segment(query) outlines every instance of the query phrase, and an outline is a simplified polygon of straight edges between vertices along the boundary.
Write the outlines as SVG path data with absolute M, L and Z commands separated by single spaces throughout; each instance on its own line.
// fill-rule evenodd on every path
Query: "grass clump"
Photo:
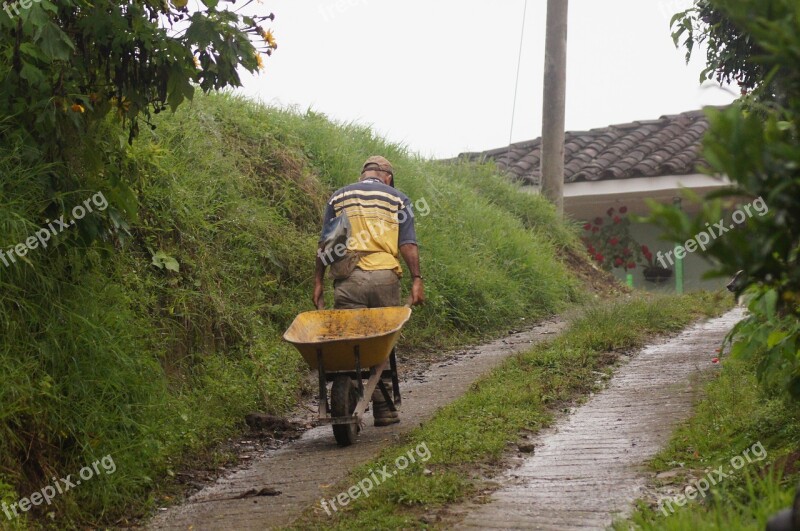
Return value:
M 241 430 L 246 412 L 287 413 L 302 395 L 306 369 L 299 355 L 280 338 L 295 315 L 310 308 L 315 249 L 325 200 L 336 187 L 356 180 L 364 158 L 381 152 L 396 166 L 398 187 L 415 201 L 426 199 L 430 213 L 416 220 L 429 302 L 404 331 L 402 346 L 436 349 L 503 332 L 520 320 L 550 315 L 581 299 L 581 287 L 559 257 L 561 249 L 576 242 L 570 226 L 557 220 L 551 206 L 541 198 L 517 193 L 488 167 L 445 165 L 410 155 L 400 146 L 386 142 L 366 127 L 332 123 L 322 115 L 275 110 L 228 95 L 199 97 L 173 115 L 162 114 L 131 148 L 109 155 L 98 167 L 114 177 L 117 188 L 104 188 L 109 179 L 86 179 L 86 189 L 60 199 L 65 211 L 42 212 L 41 204 L 50 204 L 52 168 L 25 166 L 11 142 L 0 146 L 0 168 L 14 177 L 0 184 L 0 248 L 7 249 L 96 192 L 103 191 L 118 230 L 86 238 L 88 228 L 104 226 L 88 215 L 70 238 L 66 233 L 11 267 L 0 267 L 0 472 L 0 497 L 14 501 L 104 456 L 113 456 L 117 471 L 97 477 L 55 499 L 53 505 L 26 513 L 42 524 L 50 511 L 55 527 L 97 526 L 142 513 L 163 502 L 164 479 L 201 457 L 218 442 Z M 102 127 L 98 134 L 118 133 Z M 26 514 L 13 523 L 23 525 Z
M 409 434 L 405 443 L 385 449 L 379 458 L 353 472 L 349 485 L 382 466 L 394 467 L 394 459 L 424 444 L 429 449 L 430 457 L 426 462 L 418 461 L 399 473 L 403 477 L 379 485 L 368 498 L 359 498 L 330 517 L 318 506 L 299 523 L 298 527 L 350 529 L 385 529 L 420 527 L 420 517 L 449 503 L 463 500 L 477 490 L 481 480 L 475 474 L 483 467 L 497 465 L 511 442 L 516 441 L 522 431 L 534 433 L 551 423 L 555 412 L 594 389 L 596 379 L 595 372 L 609 366 L 615 358 L 614 353 L 638 348 L 651 341 L 654 335 L 679 331 L 698 317 L 715 315 L 725 306 L 719 295 L 695 294 L 690 296 L 638 296 L 625 301 L 605 303 L 588 309 L 558 337 L 511 358 L 475 384 L 466 395 L 438 411 L 431 420 Z M 340 491 L 343 484 L 330 488 L 331 493 Z

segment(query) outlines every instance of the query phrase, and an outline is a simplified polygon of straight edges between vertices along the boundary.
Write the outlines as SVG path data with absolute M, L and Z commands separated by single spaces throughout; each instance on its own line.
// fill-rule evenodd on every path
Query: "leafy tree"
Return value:
M 698 217 L 692 218 L 670 207 L 653 205 L 652 221 L 662 226 L 672 240 L 682 242 L 705 230 L 725 216 L 724 199 L 729 208 L 763 198 L 769 213 L 750 217 L 745 224 L 714 239 L 704 254 L 717 265 L 712 275 L 732 275 L 742 269 L 746 274 L 736 289 L 751 296 L 750 315 L 737 326 L 731 336 L 734 354 L 757 360 L 760 379 L 772 389 L 789 391 L 800 398 L 800 246 L 800 3 L 795 0 L 697 0 L 694 8 L 674 16 L 673 26 L 676 43 L 682 39 L 689 58 L 700 42 L 707 46 L 707 67 L 702 78 L 714 77 L 721 82 L 737 80 L 747 94 L 732 106 L 722 110 L 709 110 L 710 128 L 704 140 L 703 154 L 709 165 L 708 173 L 729 176 L 732 186 L 708 197 Z
M 191 11 L 186 0 L 6 0 L 0 13 L 0 141 L 25 166 L 49 165 L 47 183 L 31 183 L 39 191 L 25 193 L 28 203 L 14 202 L 20 209 L 9 214 L 35 227 L 84 198 L 86 192 L 72 193 L 81 190 L 104 190 L 114 206 L 102 217 L 97 215 L 81 224 L 77 235 L 85 241 L 93 240 L 107 228 L 136 218 L 136 193 L 128 186 L 132 178 L 125 169 L 125 146 L 139 134 L 142 122 L 155 130 L 150 117 L 192 98 L 196 87 L 206 92 L 241 85 L 238 68 L 253 72 L 264 65 L 262 55 L 270 55 L 277 46 L 271 31 L 262 26 L 275 15 L 247 16 L 238 13 L 253 0 L 234 10 L 220 7 L 219 0 L 198 0 Z M 120 134 L 114 134 L 108 127 L 109 118 L 121 122 Z
M 24 128 L 39 146 L 53 149 L 68 144 L 72 134 L 86 132 L 89 122 L 100 120 L 112 111 L 127 124 L 130 140 L 138 133 L 140 120 L 147 122 L 151 114 L 160 112 L 168 106 L 173 110 L 194 93 L 195 85 L 205 91 L 240 85 L 237 66 L 253 73 L 262 63 L 260 51 L 270 55 L 276 45 L 271 33 L 260 26 L 265 20 L 274 20 L 274 15 L 251 17 L 218 7 L 218 0 L 202 0 L 202 8 L 190 12 L 186 0 L 131 0 L 125 1 L 51 0 L 23 0 L 5 4 L 5 13 L 0 13 L 0 112 Z M 252 43 L 253 36 L 265 41 L 260 50 Z

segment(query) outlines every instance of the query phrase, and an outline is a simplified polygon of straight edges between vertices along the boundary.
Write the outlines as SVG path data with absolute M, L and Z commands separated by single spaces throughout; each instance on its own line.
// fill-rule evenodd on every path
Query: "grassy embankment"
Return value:
M 550 315 L 580 298 L 580 288 L 559 257 L 559 251 L 579 245 L 571 229 L 558 220 L 545 200 L 519 193 L 488 166 L 442 165 L 412 157 L 402 147 L 387 143 L 362 126 L 332 124 L 322 116 L 272 110 L 227 96 L 200 98 L 174 115 L 161 114 L 155 131 L 145 133 L 127 153 L 101 153 L 103 171 L 130 187 L 137 204 L 121 208 L 122 197 L 87 175 L 84 193 L 57 197 L 63 211 L 42 212 L 48 193 L 49 168 L 21 167 L 13 144 L 0 145 L 0 168 L 7 177 L 0 188 L 0 248 L 7 249 L 93 194 L 104 192 L 111 212 L 139 210 L 127 229 L 94 241 L 57 235 L 46 249 L 31 251 L 25 261 L 0 270 L 0 500 L 10 504 L 106 455 L 117 465 L 114 474 L 101 474 L 14 521 L 0 514 L 0 527 L 25 526 L 31 513 L 40 525 L 52 520 L 55 527 L 102 524 L 152 508 L 164 492 L 162 480 L 223 439 L 242 429 L 244 413 L 257 409 L 280 415 L 288 411 L 300 396 L 305 368 L 299 356 L 279 339 L 295 314 L 309 309 L 315 244 L 323 205 L 330 191 L 355 179 L 361 162 L 371 154 L 382 153 L 396 164 L 398 187 L 417 202 L 424 198 L 430 213 L 417 219 L 429 305 L 418 311 L 402 337 L 404 347 L 436 349 L 500 333 L 521 319 Z M 180 267 L 177 273 L 162 266 L 174 259 Z M 85 229 L 93 224 L 91 214 L 78 223 Z
M 427 526 L 425 519 L 440 511 L 446 515 L 446 505 L 466 499 L 487 485 L 482 483 L 480 471 L 502 462 L 503 453 L 519 440 L 522 432 L 534 433 L 551 423 L 554 415 L 566 405 L 587 395 L 596 385 L 596 372 L 605 371 L 607 375 L 619 353 L 635 349 L 651 341 L 655 334 L 679 331 L 697 317 L 715 315 L 725 306 L 719 295 L 697 294 L 690 296 L 636 296 L 628 300 L 589 307 L 558 337 L 513 357 L 475 384 L 469 393 L 440 411 L 426 424 L 410 433 L 401 444 L 386 448 L 380 457 L 354 471 L 348 480 L 326 490 L 330 498 L 346 490 L 385 465 L 389 471 L 395 470 L 395 459 L 410 452 L 417 456 L 415 462 L 372 490 L 369 497 L 358 497 L 341 510 L 325 512 L 320 503 L 297 524 L 298 528 L 375 529 L 406 529 Z M 426 447 L 431 457 L 424 462 Z
M 615 529 L 674 530 L 763 530 L 769 517 L 781 509 L 791 506 L 800 476 L 800 406 L 786 402 L 783 396 L 772 396 L 759 386 L 755 377 L 756 368 L 742 361 L 723 358 L 721 375 L 706 384 L 703 397 L 697 406 L 694 415 L 677 430 L 668 446 L 651 463 L 654 473 L 664 473 L 661 479 L 655 477 L 654 484 L 668 500 L 680 494 L 688 495 L 693 501 L 685 498 L 658 506 L 656 499 L 639 502 L 639 508 L 630 519 L 616 524 Z M 693 494 L 685 488 L 691 485 L 698 490 Z M 711 485 L 705 495 L 699 494 L 707 485 Z M 717 471 L 721 465 L 725 477 L 721 477 Z

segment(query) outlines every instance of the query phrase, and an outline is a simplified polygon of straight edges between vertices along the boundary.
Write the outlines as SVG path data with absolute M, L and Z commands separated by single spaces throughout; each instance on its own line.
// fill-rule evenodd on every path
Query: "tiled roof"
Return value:
M 565 139 L 565 182 L 589 181 L 672 175 L 682 175 L 696 173 L 696 166 L 702 159 L 699 153 L 702 138 L 709 126 L 703 111 L 698 110 L 675 115 L 666 115 L 657 120 L 639 121 L 580 132 L 567 132 Z M 500 168 L 509 172 L 518 180 L 531 184 L 539 184 L 540 175 L 541 138 L 479 153 L 464 153 L 458 157 L 473 160 L 493 159 Z

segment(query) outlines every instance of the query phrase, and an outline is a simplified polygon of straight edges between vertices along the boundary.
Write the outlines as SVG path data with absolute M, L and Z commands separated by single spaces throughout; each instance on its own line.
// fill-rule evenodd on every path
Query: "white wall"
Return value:
M 689 254 L 684 259 L 684 291 L 707 290 L 717 290 L 723 288 L 729 279 L 725 278 L 717 278 L 709 280 L 701 280 L 702 275 L 711 268 L 709 262 L 703 259 L 703 252 L 699 251 Z M 660 229 L 652 225 L 646 224 L 631 224 L 631 235 L 636 241 L 649 247 L 653 254 L 657 265 L 656 252 L 661 251 L 663 256 L 666 252 L 673 249 L 673 244 L 660 239 Z M 637 268 L 631 271 L 634 278 L 634 287 L 654 291 L 660 291 L 675 292 L 675 275 L 663 284 L 657 284 L 645 281 L 641 267 L 637 264 Z M 624 282 L 626 275 L 622 269 L 614 269 L 613 272 L 615 276 Z M 674 265 L 669 267 L 674 271 Z

